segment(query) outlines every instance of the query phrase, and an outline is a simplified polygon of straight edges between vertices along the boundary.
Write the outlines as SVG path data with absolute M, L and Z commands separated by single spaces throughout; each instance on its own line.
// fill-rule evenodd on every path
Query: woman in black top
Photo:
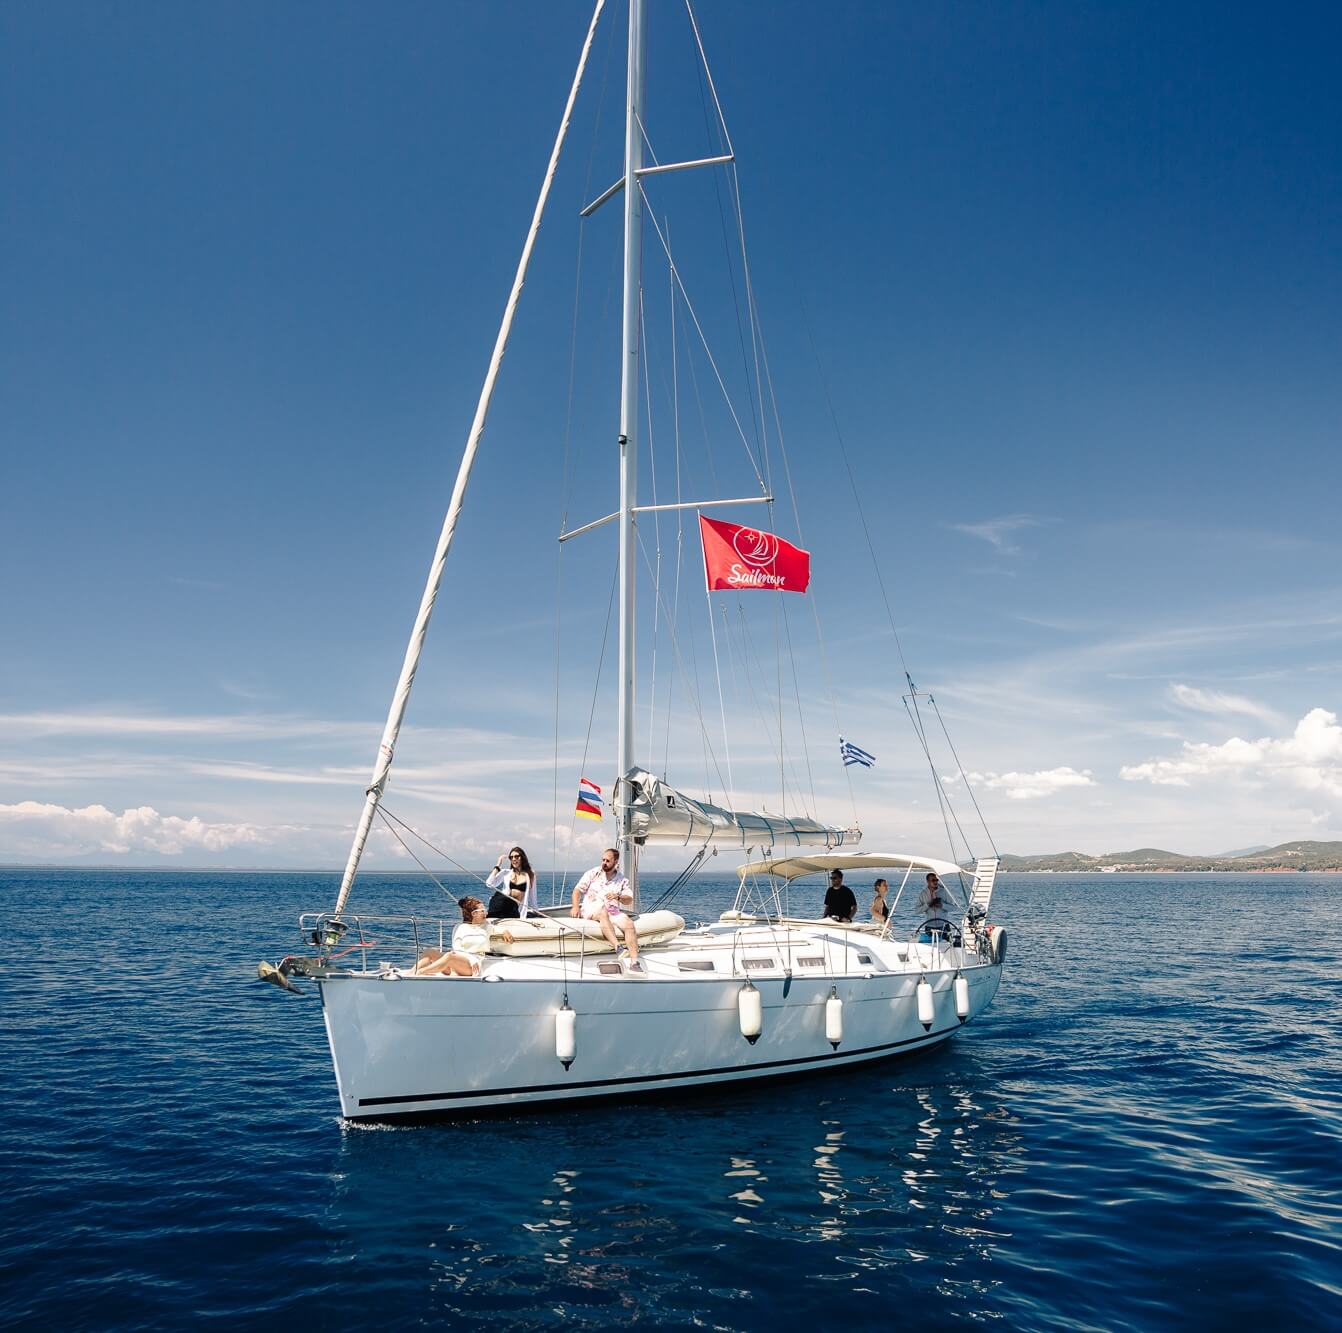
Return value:
M 539 913 L 535 895 L 536 875 L 523 848 L 515 846 L 506 853 L 507 866 L 505 867 L 505 856 L 500 856 L 493 871 L 486 880 L 486 887 L 495 890 L 489 905 L 488 914 L 491 918 L 523 916 Z

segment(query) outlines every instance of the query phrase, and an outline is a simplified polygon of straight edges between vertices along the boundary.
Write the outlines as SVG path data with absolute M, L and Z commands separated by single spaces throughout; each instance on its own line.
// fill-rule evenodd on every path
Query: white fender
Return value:
M 1005 928 L 998 926 L 990 927 L 991 933 L 992 958 L 994 963 L 1000 966 L 1005 961 L 1007 945 L 1007 933 Z
M 567 1070 L 576 1057 L 576 1013 L 565 1000 L 563 1005 L 555 1014 L 555 1045 L 556 1055 Z
M 918 1020 L 926 1030 L 929 1030 L 934 1020 L 934 1008 L 932 988 L 924 976 L 918 983 L 916 988 Z
M 743 1036 L 752 1046 L 758 1039 L 762 1030 L 762 1003 L 760 993 L 748 979 L 738 992 L 738 1014 L 740 1029 Z
M 969 986 L 966 977 L 961 973 L 956 976 L 954 983 L 955 1008 L 958 1019 L 962 1022 L 966 1021 L 970 1012 Z
M 825 1011 L 825 1037 L 836 1050 L 843 1038 L 843 1002 L 837 995 L 836 989 L 832 987 L 831 993 L 826 1002 Z

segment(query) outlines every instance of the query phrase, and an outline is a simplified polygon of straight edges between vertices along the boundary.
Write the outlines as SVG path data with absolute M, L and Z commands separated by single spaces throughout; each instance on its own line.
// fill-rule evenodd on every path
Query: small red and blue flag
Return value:
M 602 789 L 585 777 L 580 780 L 575 813 L 579 817 L 600 821 L 603 816 L 603 808 Z

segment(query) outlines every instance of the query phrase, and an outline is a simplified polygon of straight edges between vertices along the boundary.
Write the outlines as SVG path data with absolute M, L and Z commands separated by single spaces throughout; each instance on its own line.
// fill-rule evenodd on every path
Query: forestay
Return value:
M 729 845 L 743 848 L 834 847 L 857 844 L 862 836 L 859 828 L 842 829 L 800 817 L 795 818 L 761 812 L 733 810 L 690 798 L 645 770 L 636 768 L 630 770 L 620 785 L 622 805 L 628 816 L 630 833 L 636 842 L 689 845 Z

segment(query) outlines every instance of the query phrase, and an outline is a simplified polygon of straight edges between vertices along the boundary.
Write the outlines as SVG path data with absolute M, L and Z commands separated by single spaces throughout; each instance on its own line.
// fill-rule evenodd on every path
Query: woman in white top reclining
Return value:
M 468 896 L 458 900 L 464 922 L 453 929 L 450 951 L 428 950 L 420 956 L 411 974 L 417 976 L 479 976 L 481 968 L 481 962 L 489 948 L 489 934 L 485 907 L 478 898 Z M 514 942 L 511 933 L 506 929 L 501 933 L 508 943 Z

